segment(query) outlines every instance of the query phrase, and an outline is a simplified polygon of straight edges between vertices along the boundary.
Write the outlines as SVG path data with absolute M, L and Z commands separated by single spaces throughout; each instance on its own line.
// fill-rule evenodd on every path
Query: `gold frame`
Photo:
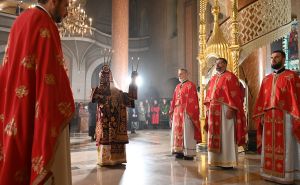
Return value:
M 199 70 L 199 77 L 200 95 L 199 99 L 200 107 L 200 116 L 202 132 L 202 144 L 206 145 L 206 133 L 203 128 L 205 121 L 205 111 L 203 102 L 204 100 L 204 92 L 205 84 L 202 82 L 205 77 L 209 59 L 212 57 L 222 57 L 228 59 L 228 69 L 234 73 L 237 77 L 239 74 L 239 62 L 240 46 L 238 40 L 238 36 L 239 34 L 237 17 L 238 13 L 237 0 L 231 0 L 232 7 L 231 22 L 231 39 L 229 44 L 225 39 L 221 30 L 219 26 L 219 22 L 218 18 L 220 10 L 220 8 L 218 4 L 218 0 L 214 0 L 214 5 L 212 9 L 212 13 L 214 17 L 214 25 L 212 34 L 208 42 L 206 44 L 206 9 L 208 0 L 200 0 L 199 5 L 199 50 L 198 54 Z

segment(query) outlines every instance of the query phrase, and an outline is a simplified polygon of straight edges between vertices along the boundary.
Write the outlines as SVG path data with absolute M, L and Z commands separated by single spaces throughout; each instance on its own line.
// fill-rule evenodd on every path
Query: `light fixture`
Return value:
M 92 23 L 92 18 L 88 18 L 86 13 L 84 9 L 80 6 L 81 5 L 75 1 L 77 0 L 71 0 L 69 3 L 68 9 L 68 13 L 67 17 L 64 18 L 61 24 L 59 24 L 59 29 L 62 37 L 71 36 L 79 36 L 92 35 L 92 27 L 91 29 Z

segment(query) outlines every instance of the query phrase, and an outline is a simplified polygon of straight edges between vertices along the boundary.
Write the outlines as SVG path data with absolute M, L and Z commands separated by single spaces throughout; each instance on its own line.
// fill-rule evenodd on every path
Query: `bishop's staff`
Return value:
M 134 59 L 132 56 L 131 61 L 132 65 L 131 82 L 129 86 L 129 90 L 128 91 L 129 97 L 135 100 L 137 100 L 138 96 L 137 98 L 137 93 L 138 89 L 136 80 L 138 76 L 138 70 L 137 72 L 139 65 L 140 59 L 138 56 L 137 60 L 136 64 L 137 63 L 136 69 L 134 69 Z

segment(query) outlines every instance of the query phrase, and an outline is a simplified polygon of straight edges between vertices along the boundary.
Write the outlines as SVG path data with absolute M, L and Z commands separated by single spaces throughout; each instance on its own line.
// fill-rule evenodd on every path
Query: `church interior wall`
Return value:
M 0 66 L 2 64 L 4 56 L 4 52 L 0 52 Z
M 167 24 L 168 20 L 168 16 L 172 14 L 170 9 L 168 14 L 167 4 L 169 3 L 166 0 L 162 1 L 154 0 L 149 7 L 149 12 L 152 12 L 149 18 L 149 33 L 151 38 L 151 42 L 148 55 L 147 56 L 149 59 L 149 64 L 147 69 L 151 74 L 149 80 L 149 88 L 154 88 L 159 92 L 154 96 L 164 96 L 162 91 L 163 83 L 166 80 L 171 76 L 167 75 L 176 75 L 177 71 L 173 72 L 168 71 L 165 66 L 170 66 L 165 64 L 170 62 L 174 62 L 176 67 L 176 61 L 170 61 L 170 57 L 175 49 L 177 44 L 168 33 L 168 25 L 171 25 L 171 27 L 175 27 L 171 24 L 177 24 L 173 23 Z
M 0 26 L 0 45 L 6 45 L 7 43 L 7 41 L 9 33 L 8 31 L 10 30 L 4 30 L 2 31 Z
M 245 82 L 248 87 L 248 110 L 249 124 L 248 129 L 251 130 L 256 130 L 254 123 L 252 120 L 252 114 L 254 107 L 255 102 L 259 91 L 260 85 L 262 80 L 265 75 L 265 72 L 266 66 L 269 61 L 267 57 L 267 51 L 268 53 L 267 45 L 263 47 L 258 49 L 254 51 L 246 58 L 242 64 L 239 69 L 240 73 L 240 78 L 245 81 Z
M 111 34 L 111 18 L 112 14 L 111 13 L 111 9 L 112 5 L 111 0 L 100 0 L 102 1 L 96 0 L 90 0 L 86 2 L 86 8 L 90 17 L 93 17 L 93 26 L 97 28 L 101 31 L 107 34 Z
M 258 0 L 238 0 L 238 9 L 240 10 L 249 5 Z
M 185 15 L 184 13 L 185 21 L 184 27 L 185 29 L 185 65 L 189 72 L 190 70 L 190 80 L 196 84 L 198 84 L 198 63 L 197 59 L 198 51 L 198 41 L 197 37 L 198 33 L 197 20 L 197 1 L 195 0 L 187 0 L 185 3 Z
M 0 64 L 2 64 L 5 52 L 5 49 L 6 45 L 4 44 L 2 45 L 0 45 Z
M 65 67 L 67 74 L 68 78 L 69 77 L 70 83 L 73 81 L 71 81 L 72 79 L 70 77 L 72 77 L 72 67 L 73 69 L 72 61 L 71 57 L 70 57 L 64 53 L 64 59 Z
M 151 43 L 148 55 L 149 57 L 149 70 L 151 70 L 151 77 L 149 81 L 154 88 L 158 89 L 159 96 L 164 97 L 171 97 L 172 93 L 170 94 L 168 89 L 164 88 L 168 80 L 177 76 L 177 68 L 187 68 L 190 72 L 190 79 L 197 84 L 198 77 L 197 46 L 198 39 L 197 38 L 197 0 L 165 0 L 163 1 L 153 1 L 148 8 L 153 12 L 149 18 L 149 24 L 154 26 L 149 27 L 149 31 L 151 39 Z M 189 40 L 187 41 L 187 36 Z
M 177 77 L 177 69 L 179 68 L 186 67 L 184 66 L 185 58 L 185 18 L 184 14 L 185 10 L 185 1 L 187 0 L 178 0 L 177 3 L 177 44 L 177 55 L 174 56 L 178 59 L 173 61 L 174 68 L 172 72 L 172 77 Z
M 75 101 L 84 101 L 85 99 L 85 78 L 86 72 L 85 65 L 82 63 L 79 64 L 81 65 L 77 65 L 78 60 L 74 57 L 73 56 L 72 63 L 72 74 L 73 74 L 71 78 L 72 78 L 72 82 L 71 87 L 72 85 L 72 90 Z

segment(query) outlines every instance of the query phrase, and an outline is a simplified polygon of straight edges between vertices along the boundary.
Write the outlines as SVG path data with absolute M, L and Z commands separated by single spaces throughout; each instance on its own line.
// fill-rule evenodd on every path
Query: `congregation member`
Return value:
M 153 102 L 153 104 L 150 109 L 151 113 L 151 119 L 152 127 L 153 129 L 157 129 L 159 125 L 160 108 L 157 100 L 155 99 Z

